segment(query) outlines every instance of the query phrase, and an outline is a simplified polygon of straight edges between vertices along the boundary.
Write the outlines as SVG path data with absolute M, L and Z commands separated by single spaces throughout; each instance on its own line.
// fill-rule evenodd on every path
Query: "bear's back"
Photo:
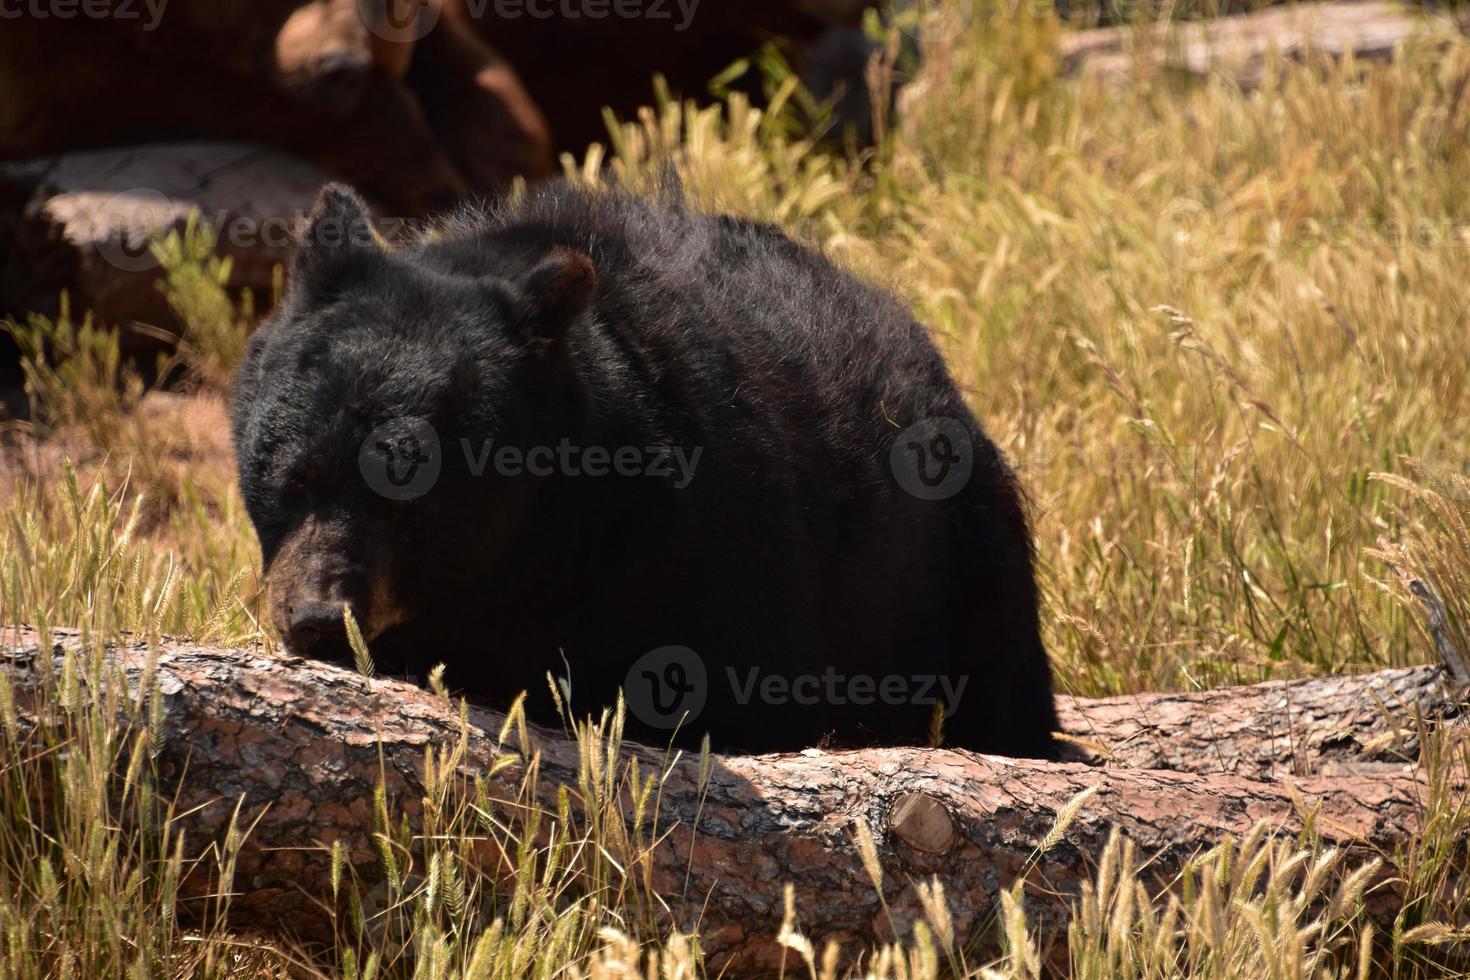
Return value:
M 568 339 L 582 375 L 607 411 L 630 416 L 638 427 L 674 441 L 702 442 L 716 429 L 727 442 L 746 429 L 766 447 L 785 443 L 789 450 L 826 456 L 825 466 L 871 461 L 898 420 L 946 416 L 974 425 L 926 331 L 894 297 L 840 269 L 819 252 L 792 241 L 779 227 L 745 219 L 696 213 L 675 200 L 661 202 L 557 183 L 495 214 L 462 217 L 423 249 L 423 260 L 455 275 L 518 272 L 555 247 L 575 249 L 590 256 L 600 278 L 592 321 Z M 776 452 L 785 467 L 790 454 Z

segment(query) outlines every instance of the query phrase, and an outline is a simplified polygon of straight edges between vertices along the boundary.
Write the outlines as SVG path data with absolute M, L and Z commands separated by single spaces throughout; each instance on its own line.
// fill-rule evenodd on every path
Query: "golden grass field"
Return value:
M 1448 606 L 1454 642 L 1470 647 L 1470 42 L 1425 33 L 1386 63 L 1273 63 L 1260 90 L 1144 72 L 1121 85 L 1061 78 L 1056 20 L 982 6 L 966 25 L 931 33 L 924 66 L 874 152 L 861 161 L 812 149 L 776 112 L 759 113 L 736 99 L 717 111 L 667 104 L 613 130 L 607 150 L 566 164 L 570 177 L 651 186 L 671 157 L 698 204 L 771 220 L 908 300 L 935 332 L 990 434 L 1012 457 L 1031 496 L 1049 643 L 1060 691 L 1084 695 L 1206 687 L 1432 661 L 1435 652 L 1399 571 L 1428 583 Z M 599 977 L 703 975 L 696 938 L 659 936 L 620 902 L 615 873 L 582 880 L 525 846 L 518 877 L 498 891 L 460 863 L 473 821 L 452 827 L 418 859 L 440 869 L 395 893 L 389 921 L 347 930 L 338 948 L 314 955 L 180 920 L 173 894 L 195 856 L 177 850 L 146 770 L 147 723 L 121 728 L 74 698 L 58 678 L 72 739 L 37 745 L 18 731 L 11 689 L 0 685 L 0 977 L 248 976 Z M 253 318 L 230 301 L 202 230 L 164 244 L 171 297 L 190 329 L 182 353 L 193 395 L 143 394 L 107 335 L 75 322 L 12 324 L 24 347 L 69 355 L 58 368 L 33 362 L 29 389 L 48 424 L 16 429 L 0 487 L 0 621 L 182 635 L 229 646 L 263 639 L 258 552 L 234 484 L 222 420 L 230 370 Z M 1134 872 L 1145 858 L 1120 841 L 1105 854 L 1071 931 L 1072 972 L 1079 977 L 1449 976 L 1470 945 L 1470 884 L 1461 875 L 1468 803 L 1434 795 L 1421 841 L 1381 859 L 1412 895 L 1392 933 L 1368 927 L 1356 908 L 1367 879 L 1310 839 L 1223 841 L 1194 864 L 1192 885 L 1171 898 L 1149 895 Z M 979 963 L 946 946 L 944 922 L 864 962 L 875 977 L 1036 976 L 1022 905 L 1002 922 L 1008 957 Z M 823 953 L 790 934 L 792 976 L 824 975 Z M 1428 746 L 1439 768 L 1470 766 L 1464 746 Z

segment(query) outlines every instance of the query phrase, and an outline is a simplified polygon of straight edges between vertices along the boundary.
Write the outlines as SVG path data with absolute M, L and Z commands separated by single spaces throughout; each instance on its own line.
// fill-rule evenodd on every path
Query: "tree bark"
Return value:
M 1424 783 L 1412 766 L 1377 763 L 1373 773 L 1253 779 L 1219 770 L 1275 771 L 1343 764 L 1392 725 L 1372 721 L 1363 706 L 1385 691 L 1416 699 L 1420 711 L 1456 717 L 1459 705 L 1438 689 L 1428 668 L 1359 678 L 1277 684 L 1197 695 L 1158 695 L 1065 704 L 1064 723 L 1085 739 L 1111 745 L 1111 767 L 1003 759 L 960 751 L 909 748 L 712 758 L 702 781 L 699 760 L 625 745 L 645 774 L 662 772 L 657 818 L 658 843 L 629 868 L 666 902 L 662 925 L 698 930 L 710 966 L 742 974 L 775 968 L 784 952 L 776 943 L 786 882 L 793 883 L 798 924 L 808 937 L 856 948 L 891 939 L 921 915 L 917 886 L 935 876 L 943 883 L 959 940 L 992 950 L 999 891 L 1025 874 L 1029 921 L 1057 943 L 1090 864 L 1115 826 L 1155 859 L 1150 871 L 1163 883 L 1192 853 L 1262 822 L 1286 834 L 1301 831 L 1305 814 L 1326 841 L 1364 859 L 1407 841 L 1419 831 Z M 230 915 L 234 927 L 284 930 L 306 939 L 324 935 L 321 896 L 329 894 L 327 845 L 339 840 L 355 868 L 373 869 L 374 788 L 382 782 L 392 807 L 416 826 L 423 814 L 425 751 L 461 743 L 460 706 L 416 687 L 260 649 L 222 650 L 169 641 L 156 648 L 158 765 L 194 851 L 224 834 L 239 803 L 241 826 L 253 826 L 237 861 Z M 470 707 L 459 776 L 484 778 L 491 807 L 509 824 L 524 808 L 525 755 L 496 741 L 505 716 Z M 0 630 L 0 653 L 27 723 L 51 724 L 40 681 L 59 651 L 41 651 L 32 631 Z M 540 759 L 535 799 L 555 814 L 559 785 L 576 787 L 581 760 L 576 742 L 532 726 L 531 755 Z M 1349 732 L 1345 739 L 1302 737 L 1283 743 L 1301 750 L 1300 765 L 1268 725 L 1262 749 L 1253 748 L 1248 723 L 1255 715 Z M 149 669 L 147 648 L 131 645 L 108 654 L 136 688 Z M 856 843 L 862 827 L 871 833 L 882 874 L 881 900 Z M 1066 805 L 1091 789 L 1055 846 L 1040 848 Z M 1117 768 L 1128 761 L 1200 764 L 1205 773 Z M 1369 912 L 1392 917 L 1391 882 Z M 1208 734 L 1219 729 L 1225 749 L 1208 751 Z M 1413 704 L 1396 714 L 1405 725 Z
M 1354 676 L 1333 676 L 1175 694 L 1156 693 L 1093 699 L 1058 697 L 1058 714 L 1067 744 L 1064 759 L 1136 769 L 1161 769 L 1202 774 L 1225 773 L 1265 779 L 1291 775 L 1326 775 L 1371 772 L 1412 763 L 1418 755 L 1419 726 L 1415 719 L 1464 721 L 1465 701 L 1442 667 L 1422 666 Z

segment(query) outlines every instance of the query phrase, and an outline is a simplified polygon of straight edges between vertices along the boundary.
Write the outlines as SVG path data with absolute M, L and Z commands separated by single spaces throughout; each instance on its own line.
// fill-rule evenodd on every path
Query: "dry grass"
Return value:
M 1412 42 L 1392 64 L 1275 64 L 1262 91 L 1244 95 L 1224 79 L 1107 88 L 1056 78 L 1058 24 L 982 6 L 963 32 L 939 32 L 897 127 L 864 162 L 813 153 L 777 118 L 733 101 L 724 113 L 668 105 L 618 129 L 607 156 L 567 165 L 573 177 L 651 184 L 672 157 L 699 203 L 776 221 L 907 299 L 935 330 L 993 437 L 1011 453 L 1033 498 L 1051 647 L 1061 689 L 1083 695 L 1203 686 L 1430 661 L 1437 641 L 1470 650 L 1470 375 L 1466 358 L 1470 293 L 1470 43 Z M 196 856 L 179 852 L 147 771 L 147 693 L 124 730 L 76 700 L 66 729 L 38 741 L 18 731 L 0 687 L 0 977 L 127 976 L 693 976 L 701 972 L 694 940 L 656 935 L 613 865 L 575 881 L 565 872 L 568 852 L 629 839 L 604 801 L 632 775 L 595 762 L 616 742 L 616 719 L 585 733 L 588 810 L 543 815 L 563 850 L 534 846 L 542 827 L 483 828 L 453 787 L 441 785 L 443 824 L 415 840 L 385 811 L 381 827 L 390 911 L 345 924 L 341 947 L 314 961 L 217 932 L 183 933 L 170 896 Z M 19 329 L 30 344 L 72 345 L 68 374 L 31 379 L 54 424 L 7 460 L 0 542 L 0 620 L 186 634 L 228 644 L 259 638 L 256 556 L 217 417 L 140 395 L 97 336 L 38 322 Z M 1127 841 L 1109 844 L 1071 930 L 1072 972 L 1088 977 L 1443 976 L 1445 953 L 1464 955 L 1470 900 L 1460 868 L 1470 810 L 1446 788 L 1469 762 L 1463 746 L 1427 740 L 1426 833 L 1383 863 L 1411 896 L 1393 933 L 1374 934 L 1358 911 L 1367 878 L 1310 839 L 1226 841 L 1194 862 L 1168 897 L 1147 892 Z M 172 243 L 174 293 L 191 325 L 188 370 L 205 391 L 219 388 L 249 318 L 225 302 L 195 240 Z M 1016 888 L 1002 922 L 1008 957 L 974 964 L 952 945 L 941 910 L 901 947 L 871 951 L 872 976 L 1035 975 L 1039 969 Z M 514 868 L 498 889 L 472 871 L 473 835 L 498 834 Z M 827 954 L 790 933 L 792 975 L 829 976 Z M 55 680 L 63 702 L 77 681 Z

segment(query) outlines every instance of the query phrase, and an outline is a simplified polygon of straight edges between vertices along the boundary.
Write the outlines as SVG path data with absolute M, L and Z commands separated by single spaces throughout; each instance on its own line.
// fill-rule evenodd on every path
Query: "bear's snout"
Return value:
M 352 536 L 344 525 L 307 518 L 282 544 L 268 567 L 271 619 L 292 654 L 349 663 L 352 659 L 343 610 L 349 611 L 369 643 L 381 632 L 392 605 L 384 601 L 389 591 L 373 585 L 373 576 L 348 550 Z
M 339 653 L 348 649 L 342 604 L 323 602 L 305 602 L 286 609 L 286 627 L 284 631 L 288 645 L 295 653 L 306 656 L 319 657 L 324 654 Z

